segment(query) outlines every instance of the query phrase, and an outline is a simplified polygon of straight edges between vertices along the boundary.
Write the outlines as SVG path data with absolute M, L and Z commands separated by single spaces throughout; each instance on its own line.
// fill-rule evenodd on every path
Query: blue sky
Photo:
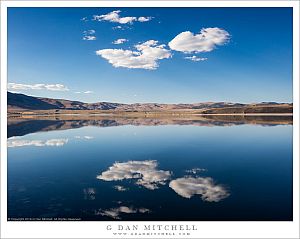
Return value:
M 140 102 L 177 103 L 187 103 L 211 101 L 224 101 L 248 103 L 265 101 L 292 102 L 292 8 L 287 8 L 8 8 L 8 74 L 9 90 L 30 95 L 93 102 L 103 101 L 129 103 Z M 121 44 L 113 44 L 117 39 L 127 39 Z

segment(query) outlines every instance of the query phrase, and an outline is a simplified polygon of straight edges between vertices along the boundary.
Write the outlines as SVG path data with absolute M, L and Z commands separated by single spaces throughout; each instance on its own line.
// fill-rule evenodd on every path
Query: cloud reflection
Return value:
M 201 195 L 202 200 L 209 202 L 218 202 L 223 199 L 224 199 L 230 195 L 224 187 L 220 185 L 215 184 L 213 179 L 209 177 L 184 177 L 182 178 L 178 178 L 170 182 L 169 185 L 177 194 L 185 198 L 190 198 L 194 195 L 198 194 Z
M 171 175 L 171 171 L 157 170 L 158 164 L 156 160 L 146 160 L 144 161 L 130 161 L 122 163 L 117 162 L 112 165 L 107 171 L 101 172 L 103 173 L 96 178 L 105 181 L 115 181 L 127 179 L 137 179 L 136 184 L 144 187 L 151 190 L 157 189 L 161 185 L 165 185 L 166 181 L 170 179 Z
M 40 140 L 28 140 L 12 139 L 8 139 L 7 143 L 7 147 L 15 147 L 32 146 L 40 147 L 49 146 L 54 146 L 59 147 L 64 145 L 69 142 L 67 138 L 60 138 L 62 139 L 58 139 Z
M 197 174 L 198 173 L 207 171 L 207 169 L 201 168 L 191 168 L 193 169 L 185 170 L 186 173 Z
M 86 140 L 94 139 L 94 137 L 92 136 L 74 136 L 74 138 L 79 139 L 88 139 Z
M 113 187 L 118 191 L 122 191 L 120 192 L 126 191 L 129 189 L 127 188 L 126 188 L 120 185 L 117 185 Z
M 96 198 L 96 189 L 94 188 L 84 188 L 83 191 L 84 195 L 84 199 L 87 200 L 95 200 Z
M 95 213 L 95 215 L 107 216 L 108 217 L 115 219 L 121 219 L 120 215 L 123 214 L 127 214 L 144 213 L 150 213 L 150 210 L 146 208 L 137 208 L 124 206 L 120 206 L 120 207 L 113 208 L 104 210 L 102 209 L 97 210 Z

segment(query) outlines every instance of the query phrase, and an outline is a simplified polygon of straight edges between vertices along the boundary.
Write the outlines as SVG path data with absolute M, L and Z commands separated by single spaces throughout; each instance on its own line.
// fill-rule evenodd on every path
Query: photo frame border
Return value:
M 1 193 L 0 197 L 1 209 L 1 238 L 113 238 L 121 238 L 119 234 L 115 235 L 115 231 L 107 229 L 110 226 L 121 225 L 125 226 L 138 225 L 162 225 L 166 224 L 179 225 L 195 225 L 197 230 L 192 232 L 189 236 L 171 235 L 162 236 L 152 235 L 143 235 L 144 231 L 139 230 L 134 232 L 141 234 L 130 236 L 126 235 L 126 238 L 234 238 L 299 238 L 299 154 L 299 40 L 299 1 L 215 1 L 213 0 L 207 1 L 108 1 L 15 1 L 0 1 L 1 7 L 1 158 L 0 162 L 1 166 Z M 7 59 L 8 55 L 7 50 L 7 9 L 10 7 L 117 7 L 193 7 L 289 7 L 293 7 L 293 221 L 186 221 L 182 222 L 178 221 L 152 221 L 148 222 L 142 221 L 94 221 L 90 222 L 86 221 L 50 222 L 35 222 L 25 221 L 19 222 L 7 221 Z

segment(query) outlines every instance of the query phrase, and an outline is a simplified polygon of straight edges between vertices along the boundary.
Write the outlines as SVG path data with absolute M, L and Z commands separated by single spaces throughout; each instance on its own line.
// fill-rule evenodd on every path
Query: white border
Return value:
M 7 66 L 7 7 L 293 7 L 293 61 L 294 65 L 293 70 L 293 98 L 294 102 L 293 149 L 293 206 L 294 218 L 293 222 L 183 222 L 183 224 L 197 224 L 198 232 L 184 238 L 299 238 L 299 1 L 243 1 L 239 2 L 235 1 L 183 1 L 131 1 L 113 2 L 107 1 L 103 2 L 85 1 L 70 2 L 64 1 L 7 1 L 1 2 L 1 238 L 118 238 L 105 229 L 107 225 L 116 225 L 121 223 L 119 222 L 11 222 L 7 222 L 7 153 L 6 149 L 7 127 L 7 120 L 6 116 L 7 104 L 6 92 Z M 145 236 L 143 238 L 181 238 L 178 236 L 153 236 L 149 237 Z M 180 222 L 148 222 L 146 224 L 180 224 Z M 141 224 L 143 225 L 147 222 L 126 222 L 121 222 L 124 225 Z M 135 238 L 142 238 L 141 236 L 135 236 Z M 134 238 L 127 235 L 126 238 Z

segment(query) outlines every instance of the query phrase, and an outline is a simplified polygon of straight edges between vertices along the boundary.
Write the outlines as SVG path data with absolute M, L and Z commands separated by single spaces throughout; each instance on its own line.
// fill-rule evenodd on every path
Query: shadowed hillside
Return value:
M 95 113 L 127 113 L 125 112 L 138 113 L 155 112 L 158 114 L 164 113 L 165 114 L 248 114 L 255 113 L 259 114 L 270 113 L 274 114 L 289 113 L 293 113 L 293 104 L 286 103 L 266 102 L 251 104 L 247 104 L 224 102 L 208 102 L 189 104 L 169 104 L 147 103 L 124 104 L 107 102 L 85 103 L 79 101 L 75 101 L 60 99 L 54 99 L 28 96 L 23 94 L 19 94 L 8 92 L 8 114 L 16 113 L 37 114 L 65 114 L 74 113 L 78 114 Z

